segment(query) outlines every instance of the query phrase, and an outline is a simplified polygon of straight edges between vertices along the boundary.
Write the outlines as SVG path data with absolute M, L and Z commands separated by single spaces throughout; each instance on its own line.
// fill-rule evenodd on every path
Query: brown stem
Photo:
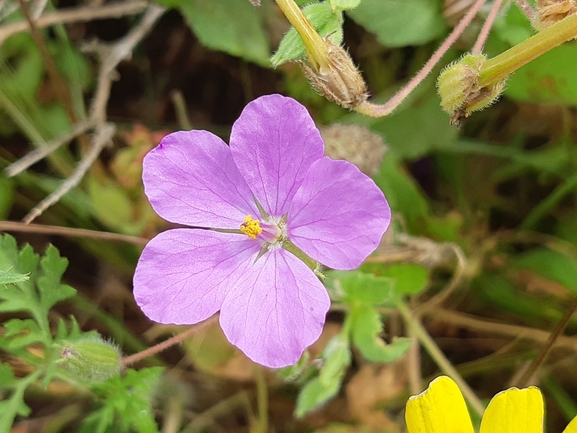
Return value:
M 120 234 L 116 233 L 99 231 L 77 228 L 38 224 L 27 224 L 23 222 L 15 221 L 0 221 L 0 231 L 13 232 L 41 233 L 53 235 L 99 239 L 105 240 L 125 242 L 137 245 L 144 246 L 149 240 L 139 237 Z
M 156 345 L 135 354 L 122 358 L 122 363 L 125 367 L 131 365 L 141 360 L 156 354 L 174 345 L 179 343 L 203 329 L 213 324 L 218 319 L 219 315 L 216 314 L 211 317 L 187 330 L 168 339 Z
M 528 386 L 530 379 L 544 361 L 558 338 L 562 335 L 575 311 L 577 311 L 577 299 L 576 297 L 559 323 L 549 337 L 543 348 L 537 357 L 533 361 L 529 367 L 514 386 Z

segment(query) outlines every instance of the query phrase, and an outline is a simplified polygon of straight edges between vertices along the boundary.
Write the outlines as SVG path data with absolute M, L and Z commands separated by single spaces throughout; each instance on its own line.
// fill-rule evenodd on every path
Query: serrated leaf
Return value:
M 439 6 L 436 1 L 424 0 L 363 0 L 357 8 L 347 12 L 354 21 L 376 35 L 378 41 L 388 47 L 399 47 L 411 45 L 421 45 L 433 40 L 442 34 L 446 26 Z
M 27 280 L 18 282 L 12 290 L 0 290 L 0 298 L 4 300 L 0 305 L 0 311 L 6 312 L 25 311 L 38 312 L 37 309 L 43 309 L 46 313 L 56 303 L 72 296 L 76 293 L 73 288 L 60 282 L 61 277 L 68 264 L 67 259 L 61 258 L 56 248 L 51 245 L 47 248 L 46 254 L 40 262 L 40 273 L 38 268 L 39 256 L 33 252 L 31 247 L 27 245 L 18 252 L 15 239 L 5 234 L 0 240 L 0 266 L 10 266 L 17 272 L 29 275 Z
M 351 329 L 351 338 L 356 347 L 360 350 L 363 357 L 372 362 L 379 362 L 386 363 L 395 361 L 403 355 L 410 346 L 412 340 L 400 338 L 395 339 L 392 344 L 386 344 L 379 336 L 383 329 L 381 315 L 371 306 L 364 304 L 359 304 L 352 307 L 350 311 Z
M 341 45 L 343 36 L 342 29 L 343 18 L 342 13 L 338 10 L 333 10 L 327 1 L 322 3 L 312 3 L 303 8 L 303 13 L 322 38 L 328 37 L 334 44 Z M 293 27 L 285 35 L 279 45 L 277 50 L 270 60 L 274 68 L 291 61 L 302 60 L 306 57 L 306 49 L 300 36 Z
M 45 341 L 44 337 L 36 321 L 29 319 L 12 319 L 4 322 L 5 335 L 6 343 L 5 348 L 13 353 L 34 343 L 44 343 Z
M 47 311 L 58 302 L 72 297 L 76 293 L 75 289 L 68 285 L 61 283 L 61 278 L 68 265 L 68 260 L 60 256 L 59 252 L 53 245 L 49 245 L 44 256 L 41 260 L 40 265 L 43 273 L 39 276 L 37 284 L 40 295 L 40 305 Z
M 362 302 L 377 305 L 395 306 L 399 296 L 395 289 L 395 283 L 393 279 L 355 270 L 356 271 L 333 271 L 327 272 L 326 284 L 328 289 L 335 298 L 341 298 L 350 303 Z
M 220 0 L 216 1 L 196 0 L 162 0 L 161 3 L 170 7 L 178 7 L 192 29 L 203 45 L 211 49 L 225 52 L 262 65 L 268 65 L 268 59 L 270 52 L 267 39 L 263 29 L 259 15 L 255 8 L 247 0 Z
M 102 397 L 103 406 L 98 409 L 85 419 L 81 432 L 99 433 L 105 432 L 117 421 L 122 431 L 137 431 L 143 433 L 157 433 L 158 429 L 151 406 L 151 402 L 158 385 L 163 370 L 161 366 L 137 370 L 128 369 L 125 376 L 116 376 L 103 383 L 98 383 L 92 386 L 93 391 Z

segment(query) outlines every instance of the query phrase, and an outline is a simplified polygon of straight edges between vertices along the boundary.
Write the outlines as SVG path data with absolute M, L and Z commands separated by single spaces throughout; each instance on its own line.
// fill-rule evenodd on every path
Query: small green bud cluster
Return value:
M 446 67 L 441 73 L 437 82 L 438 92 L 441 98 L 441 108 L 451 116 L 451 123 L 457 125 L 461 123 L 462 119 L 468 117 L 472 112 L 480 110 L 490 105 L 495 102 L 504 90 L 505 80 L 502 80 L 493 85 L 483 87 L 479 86 L 479 78 L 482 65 L 486 60 L 486 56 L 482 54 L 467 54 L 458 61 Z
M 72 342 L 65 341 L 61 342 L 60 357 L 56 362 L 66 369 L 78 375 L 83 379 L 90 381 L 104 381 L 120 373 L 122 366 L 122 357 L 119 348 L 112 343 L 104 340 L 99 336 L 76 340 Z

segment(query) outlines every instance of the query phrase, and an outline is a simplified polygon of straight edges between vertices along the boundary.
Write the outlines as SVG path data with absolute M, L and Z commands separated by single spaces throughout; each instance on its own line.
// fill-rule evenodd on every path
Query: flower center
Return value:
M 253 219 L 251 215 L 247 215 L 245 218 L 244 223 L 242 223 L 240 227 L 240 231 L 248 236 L 249 238 L 254 239 L 260 234 L 261 234 L 263 230 L 260 226 L 260 221 Z
M 286 224 L 282 218 L 269 217 L 264 221 L 262 222 L 253 218 L 251 215 L 247 215 L 244 221 L 240 226 L 240 231 L 248 236 L 249 238 L 254 239 L 258 238 L 268 244 L 268 248 L 271 248 L 273 245 L 281 247 L 287 235 L 286 230 Z

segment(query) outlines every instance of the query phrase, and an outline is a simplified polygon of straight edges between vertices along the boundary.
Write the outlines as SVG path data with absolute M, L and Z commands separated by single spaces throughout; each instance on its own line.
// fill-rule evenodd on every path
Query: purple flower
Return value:
M 330 303 L 326 290 L 311 268 L 297 256 L 307 256 L 331 268 L 340 269 L 355 269 L 377 246 L 390 221 L 390 210 L 384 196 L 375 183 L 350 163 L 323 157 L 324 145 L 319 133 L 306 109 L 293 99 L 277 95 L 268 95 L 257 99 L 247 105 L 231 130 L 230 148 L 218 137 L 206 131 L 183 131 L 169 134 L 143 160 L 143 178 L 146 194 L 156 212 L 167 221 L 194 227 L 171 229 L 159 234 L 148 243 L 139 259 L 134 278 L 134 297 L 148 318 L 161 323 L 192 324 L 205 320 L 220 310 L 220 324 L 228 340 L 256 362 L 276 369 L 297 362 L 305 348 L 317 340 L 322 330 Z

